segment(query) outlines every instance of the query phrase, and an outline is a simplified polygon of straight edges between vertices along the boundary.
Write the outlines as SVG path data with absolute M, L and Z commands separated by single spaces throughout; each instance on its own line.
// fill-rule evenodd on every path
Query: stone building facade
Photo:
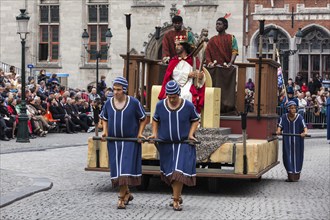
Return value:
M 170 27 L 171 23 L 170 13 L 179 11 L 184 20 L 184 26 L 191 29 L 197 36 L 203 28 L 208 28 L 210 37 L 216 34 L 215 25 L 217 18 L 224 16 L 226 13 L 230 13 L 228 33 L 234 34 L 238 40 L 240 55 L 236 61 L 242 61 L 246 59 L 245 50 L 243 50 L 243 5 L 244 0 L 201 0 L 197 1 L 191 0 L 176 1 L 168 0 L 0 0 L 0 62 L 19 67 L 21 66 L 21 46 L 19 36 L 16 32 L 16 21 L 15 17 L 19 15 L 19 9 L 26 8 L 29 16 L 29 34 L 26 41 L 26 64 L 34 64 L 33 72 L 38 73 L 41 68 L 50 73 L 69 73 L 67 83 L 68 87 L 78 87 L 85 88 L 89 84 L 96 81 L 96 55 L 88 54 L 82 44 L 82 33 L 85 28 L 90 35 L 88 49 L 107 50 L 104 34 L 109 27 L 113 35 L 108 52 L 102 54 L 99 63 L 99 76 L 103 75 L 107 77 L 106 82 L 110 85 L 113 78 L 123 74 L 124 62 L 120 54 L 127 54 L 127 34 L 125 13 L 131 13 L 130 49 L 140 54 L 145 54 L 155 60 L 155 41 L 154 36 L 155 26 L 162 26 L 161 38 Z M 160 44 L 161 39 L 157 42 Z
M 259 20 L 265 20 L 265 31 L 263 41 L 263 56 L 269 58 L 273 58 L 273 45 L 268 42 L 268 35 L 272 28 L 278 28 L 278 38 L 277 47 L 279 51 L 280 57 L 285 79 L 292 78 L 294 81 L 296 76 L 299 72 L 306 81 L 311 77 L 318 75 L 325 78 L 330 74 L 330 0 L 244 0 L 244 32 L 243 43 L 249 57 L 257 57 L 259 49 Z M 303 34 L 301 45 L 297 46 L 295 40 L 295 35 L 299 27 Z

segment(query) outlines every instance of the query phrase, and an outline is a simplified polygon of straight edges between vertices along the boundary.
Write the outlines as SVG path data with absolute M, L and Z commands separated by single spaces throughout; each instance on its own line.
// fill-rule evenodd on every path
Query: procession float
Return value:
M 200 128 L 196 131 L 196 136 L 200 144 L 196 144 L 197 160 L 197 177 L 207 178 L 209 191 L 213 192 L 217 190 L 217 183 L 221 178 L 244 179 L 249 179 L 253 181 L 260 181 L 263 174 L 264 174 L 278 164 L 278 138 L 273 135 L 276 130 L 278 116 L 276 112 L 277 100 L 277 83 L 278 79 L 277 70 L 280 64 L 273 60 L 262 58 L 262 46 L 259 50 L 259 58 L 252 58 L 243 63 L 236 63 L 232 67 L 217 66 L 213 68 L 203 67 L 206 78 L 205 101 L 201 116 Z M 172 26 L 162 27 L 157 27 L 154 35 L 146 47 L 147 54 L 134 54 L 134 50 L 130 50 L 129 41 L 129 28 L 127 28 L 128 36 L 127 54 L 120 55 L 125 61 L 123 76 L 129 81 L 128 94 L 138 98 L 148 114 L 148 121 L 151 122 L 167 66 L 161 62 L 161 53 L 162 49 L 161 40 L 165 33 L 170 30 Z M 88 139 L 88 150 L 86 171 L 99 171 L 110 172 L 110 168 L 106 142 L 100 142 L 100 136 Z M 142 147 L 142 184 L 139 189 L 146 190 L 152 177 L 156 177 L 160 175 L 158 151 L 154 143 L 143 142 Z M 255 74 L 255 91 L 253 108 L 247 113 L 245 105 L 245 88 L 247 69 Z M 206 44 L 206 38 L 197 44 L 194 56 L 200 56 Z M 151 125 L 148 125 L 145 130 L 145 136 L 151 133 Z M 263 24 L 260 24 L 260 39 L 262 39 L 263 29 Z

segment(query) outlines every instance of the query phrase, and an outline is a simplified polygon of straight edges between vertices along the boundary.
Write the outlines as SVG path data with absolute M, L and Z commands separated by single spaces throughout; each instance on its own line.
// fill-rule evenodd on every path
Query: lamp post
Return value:
M 297 49 L 295 50 L 290 50 L 292 49 L 287 50 L 283 50 L 281 51 L 285 54 L 284 55 L 288 56 L 296 54 L 296 53 L 299 49 L 299 44 L 300 46 L 303 35 L 301 29 L 302 28 L 299 28 L 295 36 L 295 42 L 297 46 Z M 278 30 L 277 28 L 273 28 L 268 35 L 269 43 L 274 45 L 273 48 L 273 54 L 276 50 L 276 44 L 278 40 Z M 275 61 L 275 56 L 273 55 L 273 57 Z
M 88 47 L 88 43 L 89 35 L 86 29 L 84 29 L 84 31 L 82 35 L 83 43 L 84 46 L 87 52 L 90 54 L 96 55 L 96 84 L 97 94 L 99 94 L 97 83 L 98 83 L 99 73 L 99 59 L 101 58 L 102 54 L 106 54 L 109 48 L 111 43 L 111 39 L 113 36 L 110 28 L 109 27 L 105 35 L 107 44 L 107 49 L 105 50 L 89 50 Z
M 17 142 L 21 142 L 23 143 L 30 142 L 27 121 L 28 123 L 28 117 L 26 113 L 26 109 L 25 84 L 26 80 L 25 79 L 25 40 L 27 36 L 28 32 L 28 22 L 30 18 L 26 13 L 26 9 L 20 9 L 21 14 L 16 17 L 17 24 L 17 28 L 18 26 L 17 32 L 20 36 L 22 48 L 21 61 L 21 72 L 22 72 L 21 76 L 22 80 L 21 95 L 22 100 L 21 105 L 21 110 L 20 114 L 18 118 L 19 120 L 17 134 Z
M 160 35 L 161 27 L 160 26 L 156 26 L 155 28 L 155 32 L 156 46 L 156 58 L 158 61 L 159 56 L 158 58 L 158 47 L 159 45 L 158 40 L 160 39 Z
M 278 36 L 278 30 L 279 29 L 275 28 L 273 29 L 272 29 L 268 35 L 270 45 L 271 44 L 273 44 L 273 60 L 277 61 L 276 60 L 276 44 L 278 39 L 277 34 Z
M 89 54 L 95 54 L 96 56 L 96 86 L 97 94 L 99 94 L 98 80 L 99 76 L 99 59 L 101 58 L 102 54 L 106 54 L 109 48 L 110 48 L 111 40 L 111 39 L 113 36 L 110 28 L 109 27 L 105 35 L 107 44 L 107 48 L 104 50 L 101 49 L 97 50 L 92 50 L 88 49 L 88 43 L 89 35 L 86 29 L 84 29 L 84 31 L 82 35 L 83 44 L 86 50 Z M 95 135 L 98 136 L 98 132 L 99 114 L 99 110 L 101 110 L 96 106 L 94 112 L 93 110 L 94 115 L 95 131 Z

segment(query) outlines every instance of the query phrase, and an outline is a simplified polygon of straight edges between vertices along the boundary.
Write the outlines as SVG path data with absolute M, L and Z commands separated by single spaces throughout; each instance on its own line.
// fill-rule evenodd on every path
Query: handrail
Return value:
M 1 61 L 0 62 L 0 68 L 2 68 L 2 69 L 6 74 L 6 72 L 10 72 L 10 67 L 14 65 L 12 65 L 8 64 Z M 16 67 L 15 68 L 15 72 L 19 75 L 21 75 L 21 69 Z

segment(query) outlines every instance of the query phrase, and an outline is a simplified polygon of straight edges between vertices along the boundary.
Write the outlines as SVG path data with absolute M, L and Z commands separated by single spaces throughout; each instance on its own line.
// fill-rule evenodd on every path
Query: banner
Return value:
M 284 81 L 283 80 L 282 69 L 280 66 L 277 71 L 278 79 L 278 88 L 282 88 Z

